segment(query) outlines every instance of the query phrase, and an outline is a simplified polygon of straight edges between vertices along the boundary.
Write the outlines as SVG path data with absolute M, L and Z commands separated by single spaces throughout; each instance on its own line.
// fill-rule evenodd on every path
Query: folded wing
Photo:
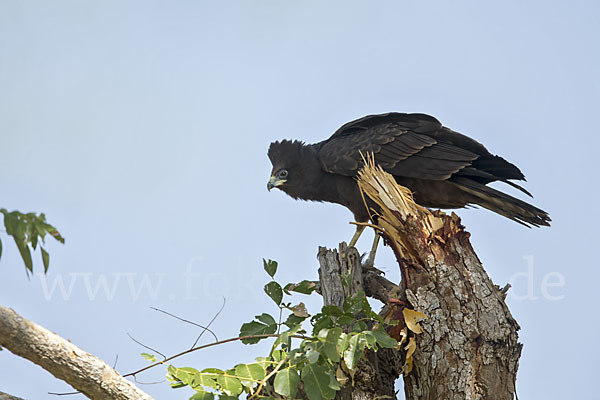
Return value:
M 368 116 L 344 125 L 320 146 L 319 156 L 323 169 L 329 172 L 354 177 L 362 165 L 362 156 L 372 153 L 377 163 L 390 174 L 400 177 L 433 180 L 451 180 L 455 177 L 462 177 L 484 184 L 496 181 L 503 181 L 528 194 L 526 190 L 508 179 L 524 180 L 524 176 L 518 168 L 501 157 L 493 155 L 480 143 L 466 136 L 444 127 L 436 118 L 423 114 L 388 113 L 380 115 Z

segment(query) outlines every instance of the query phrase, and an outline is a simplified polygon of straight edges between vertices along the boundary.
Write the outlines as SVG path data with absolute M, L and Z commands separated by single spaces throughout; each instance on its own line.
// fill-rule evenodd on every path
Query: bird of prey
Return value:
M 484 146 L 477 141 L 443 126 L 436 118 L 423 114 L 388 113 L 377 115 L 370 115 L 345 124 L 329 138 L 321 142 L 308 145 L 299 141 L 282 140 L 271 143 L 267 153 L 273 166 L 267 189 L 277 188 L 296 199 L 336 203 L 347 207 L 353 214 L 357 222 L 369 222 L 369 213 L 365 206 L 356 181 L 357 173 L 363 164 L 363 155 L 372 154 L 376 163 L 393 176 L 398 183 L 412 190 L 415 202 L 425 207 L 447 209 L 462 208 L 469 205 L 478 205 L 526 226 L 549 226 L 550 218 L 546 212 L 514 197 L 488 186 L 490 182 L 500 181 L 512 186 L 530 196 L 529 192 L 512 181 L 526 180 L 523 173 L 513 164 L 501 157 L 490 153 Z M 349 244 L 354 245 L 364 226 L 358 225 L 356 233 Z

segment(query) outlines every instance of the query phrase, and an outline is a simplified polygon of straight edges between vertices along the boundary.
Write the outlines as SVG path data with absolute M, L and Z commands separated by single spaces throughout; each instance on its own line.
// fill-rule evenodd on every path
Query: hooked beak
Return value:
M 285 183 L 287 181 L 284 179 L 279 179 L 274 176 L 271 176 L 268 183 L 267 182 L 267 187 L 268 191 Z

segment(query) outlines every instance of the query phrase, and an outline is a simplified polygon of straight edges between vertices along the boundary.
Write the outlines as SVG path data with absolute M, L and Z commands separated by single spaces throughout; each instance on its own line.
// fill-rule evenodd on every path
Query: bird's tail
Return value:
M 472 180 L 459 178 L 453 181 L 460 189 L 476 197 L 475 203 L 494 212 L 504 216 L 514 221 L 529 227 L 534 226 L 550 226 L 550 218 L 548 213 L 521 200 L 485 185 Z

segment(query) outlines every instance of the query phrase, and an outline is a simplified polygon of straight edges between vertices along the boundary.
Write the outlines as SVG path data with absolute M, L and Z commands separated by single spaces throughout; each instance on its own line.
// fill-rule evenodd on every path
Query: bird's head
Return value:
M 306 148 L 303 142 L 284 140 L 271 143 L 268 152 L 268 156 L 271 161 L 273 167 L 267 187 L 269 191 L 274 188 L 278 188 L 286 192 L 300 180 L 299 174 L 301 161 Z

